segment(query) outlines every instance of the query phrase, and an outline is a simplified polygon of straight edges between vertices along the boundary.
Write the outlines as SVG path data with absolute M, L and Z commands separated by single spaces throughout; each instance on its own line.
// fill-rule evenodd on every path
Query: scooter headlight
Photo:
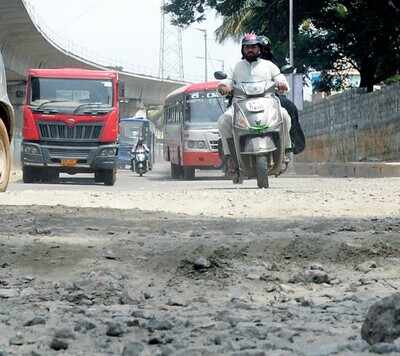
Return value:
M 140 161 L 145 161 L 145 154 L 141 153 L 140 152 L 137 156 L 137 160 Z

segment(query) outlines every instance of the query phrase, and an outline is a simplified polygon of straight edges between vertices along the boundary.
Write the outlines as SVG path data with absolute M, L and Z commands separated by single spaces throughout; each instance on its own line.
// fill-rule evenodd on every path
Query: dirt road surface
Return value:
M 113 187 L 96 186 L 90 178 L 62 178 L 60 184 L 25 185 L 20 182 L 11 184 L 8 192 L 0 195 L 0 355 L 230 355 L 368 355 L 389 352 L 361 340 L 360 328 L 370 305 L 379 298 L 397 292 L 400 287 L 400 179 L 337 179 L 289 176 L 271 180 L 271 190 L 257 190 L 254 181 L 237 186 L 213 173 L 202 173 L 197 181 L 174 181 L 168 178 L 166 167 L 162 167 L 140 179 L 127 172 L 120 173 L 117 185 Z

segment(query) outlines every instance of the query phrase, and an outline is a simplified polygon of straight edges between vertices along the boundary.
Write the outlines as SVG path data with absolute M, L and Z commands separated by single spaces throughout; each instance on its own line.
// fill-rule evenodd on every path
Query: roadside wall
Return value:
M 300 120 L 307 139 L 305 152 L 295 157 L 297 162 L 324 162 L 329 161 L 338 162 L 379 160 L 400 161 L 400 85 L 396 84 L 368 94 L 363 89 L 356 89 L 330 97 L 318 103 L 305 107 L 300 114 Z

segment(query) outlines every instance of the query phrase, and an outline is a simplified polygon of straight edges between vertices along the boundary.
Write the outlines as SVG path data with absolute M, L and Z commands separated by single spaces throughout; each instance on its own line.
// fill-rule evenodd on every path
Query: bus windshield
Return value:
M 211 91 L 207 92 L 200 92 L 192 93 L 186 97 L 186 102 L 185 123 L 193 124 L 197 125 L 213 123 L 217 122 L 219 117 L 223 114 L 226 109 L 226 100 L 222 97 L 215 91 Z
M 119 139 L 121 143 L 132 144 L 136 144 L 139 139 L 143 139 L 143 123 L 137 122 L 121 122 L 120 125 L 120 132 Z

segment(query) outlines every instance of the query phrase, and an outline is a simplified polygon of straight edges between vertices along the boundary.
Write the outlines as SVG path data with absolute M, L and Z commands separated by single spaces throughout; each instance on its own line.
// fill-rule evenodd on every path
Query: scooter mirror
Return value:
M 291 65 L 289 64 L 282 66 L 280 70 L 282 74 L 288 74 L 293 72 L 294 71 L 294 67 Z
M 226 79 L 227 78 L 227 74 L 222 71 L 216 71 L 214 74 L 215 79 L 220 80 Z

